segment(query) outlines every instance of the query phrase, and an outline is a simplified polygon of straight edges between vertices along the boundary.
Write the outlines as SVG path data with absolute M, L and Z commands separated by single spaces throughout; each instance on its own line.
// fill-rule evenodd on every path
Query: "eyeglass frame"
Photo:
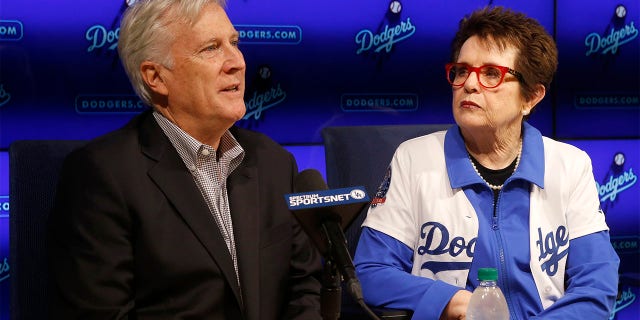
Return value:
M 478 67 L 474 67 L 464 63 L 447 63 L 445 66 L 446 73 L 446 77 L 451 86 L 456 87 L 461 87 L 465 84 L 472 72 L 475 72 L 477 77 L 478 82 L 483 88 L 487 89 L 491 89 L 495 88 L 499 86 L 503 83 L 507 73 L 511 74 L 516 77 L 517 80 L 521 82 L 523 81 L 523 77 L 521 73 L 515 70 L 505 66 L 491 65 L 483 65 Z M 480 79 L 480 70 L 486 67 L 493 67 L 498 69 L 501 73 L 501 78 L 495 86 L 485 86 Z M 465 66 L 468 72 L 467 76 L 462 83 L 457 85 L 452 82 L 449 78 L 449 74 L 452 68 L 457 65 Z

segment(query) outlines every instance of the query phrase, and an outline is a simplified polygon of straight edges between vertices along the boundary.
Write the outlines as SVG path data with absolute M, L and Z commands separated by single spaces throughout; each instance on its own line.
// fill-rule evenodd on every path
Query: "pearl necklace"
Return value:
M 471 157 L 470 153 L 468 151 L 468 156 L 474 170 L 483 181 L 487 185 L 493 190 L 494 190 L 498 191 L 502 189 L 504 184 L 500 185 L 495 185 L 491 184 L 487 181 L 485 179 L 480 173 Z M 515 172 L 519 165 L 520 159 L 521 159 L 522 147 L 522 141 L 521 139 L 519 146 L 519 150 L 517 155 L 515 167 L 513 172 Z

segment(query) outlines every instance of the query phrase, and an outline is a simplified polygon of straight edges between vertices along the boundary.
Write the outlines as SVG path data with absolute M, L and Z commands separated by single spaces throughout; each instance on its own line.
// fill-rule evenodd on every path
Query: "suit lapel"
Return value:
M 238 303 L 242 305 L 238 286 L 231 256 L 226 248 L 226 244 L 221 233 L 202 196 L 191 174 L 173 146 L 150 114 L 143 122 L 141 128 L 140 140 L 143 153 L 158 162 L 148 172 L 150 177 L 165 194 L 167 198 L 187 225 L 199 240 L 219 267 L 236 296 Z
M 259 242 L 259 234 L 258 227 L 260 224 L 258 187 L 257 170 L 254 166 L 247 166 L 245 161 L 231 175 L 227 184 L 231 213 L 234 229 L 238 259 L 239 270 L 241 282 L 244 304 L 250 319 L 253 313 L 259 318 L 257 314 L 258 310 L 249 310 L 259 306 Z

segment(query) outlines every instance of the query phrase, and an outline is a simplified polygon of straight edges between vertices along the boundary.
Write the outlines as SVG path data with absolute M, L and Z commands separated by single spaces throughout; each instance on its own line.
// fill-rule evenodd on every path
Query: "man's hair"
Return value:
M 462 46 L 466 40 L 473 36 L 477 36 L 486 44 L 494 44 L 501 50 L 511 47 L 515 48 L 519 54 L 516 58 L 514 69 L 522 74 L 523 78 L 521 82 L 523 97 L 528 100 L 534 95 L 536 84 L 542 84 L 548 90 L 557 68 L 558 60 L 558 54 L 556 45 L 553 39 L 538 21 L 523 14 L 499 6 L 497 7 L 485 7 L 472 13 L 461 20 L 459 24 L 459 28 L 451 44 L 451 61 L 456 63 Z
M 118 52 L 124 68 L 136 93 L 149 106 L 153 105 L 152 97 L 153 93 L 143 80 L 140 71 L 140 64 L 145 61 L 152 61 L 171 68 L 173 64 L 173 59 L 170 52 L 170 47 L 175 38 L 167 26 L 171 23 L 177 21 L 193 24 L 204 6 L 212 3 L 225 7 L 225 0 L 137 0 L 124 14 L 121 21 L 118 44 Z

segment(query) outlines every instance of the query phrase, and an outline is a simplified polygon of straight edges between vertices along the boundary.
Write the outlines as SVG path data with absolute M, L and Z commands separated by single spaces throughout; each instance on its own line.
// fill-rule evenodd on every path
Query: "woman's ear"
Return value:
M 546 90 L 543 84 L 537 84 L 534 92 L 532 98 L 527 101 L 523 107 L 522 112 L 523 116 L 525 116 L 529 115 L 534 108 L 544 97 L 546 93 Z
M 149 61 L 143 61 L 140 66 L 140 70 L 142 79 L 152 91 L 156 92 L 157 94 L 165 96 L 168 95 L 168 88 L 167 88 L 161 72 L 164 68 L 162 66 L 156 63 Z

